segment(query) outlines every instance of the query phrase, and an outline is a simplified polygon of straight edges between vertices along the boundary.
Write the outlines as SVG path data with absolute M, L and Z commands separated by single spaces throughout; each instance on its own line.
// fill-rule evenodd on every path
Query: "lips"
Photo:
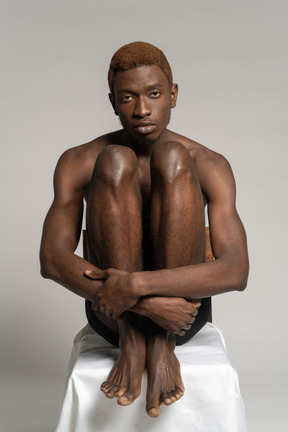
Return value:
M 156 128 L 156 124 L 152 122 L 142 122 L 144 123 L 139 123 L 135 125 L 134 124 L 134 129 L 139 133 L 145 135 L 150 133 Z

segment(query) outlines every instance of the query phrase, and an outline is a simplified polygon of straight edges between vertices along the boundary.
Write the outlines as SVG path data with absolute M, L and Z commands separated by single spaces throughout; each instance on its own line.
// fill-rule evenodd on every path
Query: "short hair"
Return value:
M 125 45 L 116 51 L 111 60 L 108 75 L 108 80 L 110 91 L 113 92 L 113 82 L 117 72 L 124 71 L 144 66 L 158 65 L 162 70 L 168 79 L 169 87 L 172 87 L 173 81 L 172 70 L 166 57 L 160 49 L 151 44 L 145 42 L 137 41 Z

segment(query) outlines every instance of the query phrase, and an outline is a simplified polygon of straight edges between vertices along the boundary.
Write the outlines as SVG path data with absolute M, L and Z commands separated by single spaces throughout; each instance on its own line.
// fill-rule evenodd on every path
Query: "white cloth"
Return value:
M 93 331 L 88 325 L 76 336 L 72 353 L 63 404 L 56 432 L 111 432 L 115 431 L 136 432 L 157 432 L 161 431 L 170 432 L 246 432 L 244 407 L 240 392 L 237 372 L 232 367 L 227 357 L 224 339 L 218 328 L 211 323 L 207 323 L 189 342 L 181 346 L 177 346 L 175 352 L 180 362 L 182 378 L 185 386 L 185 393 L 183 397 L 171 406 L 161 406 L 161 415 L 157 418 L 150 418 L 145 411 L 146 377 L 144 373 L 141 394 L 130 406 L 122 407 L 117 404 L 116 399 L 107 399 L 99 388 L 101 384 L 107 377 L 114 363 L 118 356 L 119 350 Z

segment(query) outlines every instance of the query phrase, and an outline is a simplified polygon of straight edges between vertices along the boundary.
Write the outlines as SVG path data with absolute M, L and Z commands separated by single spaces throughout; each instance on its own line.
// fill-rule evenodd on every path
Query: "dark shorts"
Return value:
M 211 316 L 211 297 L 202 299 L 202 303 L 195 321 L 192 325 L 190 330 L 186 331 L 184 336 L 175 335 L 176 337 L 176 345 L 183 345 L 189 340 L 210 320 Z M 99 320 L 91 307 L 91 302 L 86 299 L 85 304 L 86 314 L 88 322 L 91 328 L 100 335 L 107 341 L 115 346 L 119 346 L 119 334 L 115 332 L 106 326 Z

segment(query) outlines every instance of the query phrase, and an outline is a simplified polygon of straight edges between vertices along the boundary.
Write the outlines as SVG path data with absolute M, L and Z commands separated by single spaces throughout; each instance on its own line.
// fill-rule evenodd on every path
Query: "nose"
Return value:
M 140 117 L 142 118 L 150 115 L 151 113 L 151 109 L 148 101 L 146 97 L 139 97 L 135 106 L 134 112 L 134 116 L 136 117 Z

